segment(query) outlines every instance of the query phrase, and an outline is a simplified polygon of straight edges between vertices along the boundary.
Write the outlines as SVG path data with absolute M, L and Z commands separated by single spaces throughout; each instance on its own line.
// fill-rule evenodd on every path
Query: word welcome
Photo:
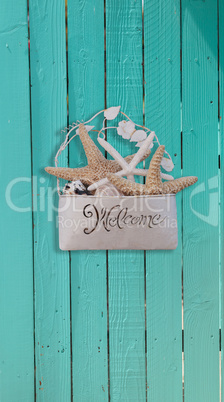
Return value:
M 102 224 L 104 228 L 108 233 L 113 228 L 122 229 L 126 227 L 146 226 L 151 229 L 159 225 L 164 222 L 167 217 L 161 216 L 160 214 L 150 215 L 142 215 L 136 216 L 130 213 L 127 207 L 121 209 L 120 205 L 116 205 L 109 209 L 103 207 L 100 211 L 95 205 L 87 204 L 83 209 L 83 213 L 84 217 L 90 219 L 93 227 L 84 229 L 84 233 L 88 235 L 92 233 Z

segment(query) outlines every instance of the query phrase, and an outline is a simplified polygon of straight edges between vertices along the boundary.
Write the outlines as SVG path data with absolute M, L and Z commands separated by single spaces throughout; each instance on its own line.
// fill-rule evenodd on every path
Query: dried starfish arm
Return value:
M 102 138 L 98 137 L 98 141 L 101 146 L 117 161 L 123 170 L 125 170 L 127 174 L 125 175 L 127 176 L 129 180 L 134 181 L 134 176 L 129 168 L 129 165 L 125 160 L 114 147 Z
M 122 169 L 121 165 L 116 161 L 109 161 L 106 159 L 90 137 L 86 128 L 83 124 L 79 124 L 79 135 L 85 151 L 88 161 L 88 165 L 84 167 L 80 168 L 51 167 L 46 167 L 45 170 L 50 174 L 63 179 L 72 181 L 75 180 L 80 180 L 87 186 L 91 185 L 101 179 L 106 178 L 106 174 L 111 172 L 116 172 Z M 128 161 L 133 159 L 134 155 L 128 155 L 124 160 L 124 164 L 128 165 Z M 144 158 L 149 157 L 149 152 L 145 152 Z
M 110 173 L 108 174 L 107 175 L 107 179 L 115 186 L 125 195 L 129 196 L 130 195 L 143 195 L 144 193 L 145 186 L 141 184 L 133 182 L 129 180 L 123 178 L 111 173 Z
M 194 176 L 190 176 L 186 177 L 183 177 L 163 183 L 162 185 L 162 189 L 164 194 L 168 194 L 170 193 L 175 194 L 184 189 L 192 185 L 197 182 L 198 178 Z
M 161 168 L 160 167 L 163 156 L 165 150 L 165 146 L 161 145 L 160 145 L 153 156 L 152 160 L 151 160 L 147 176 L 146 182 L 146 186 L 148 189 L 152 187 L 157 187 L 159 191 L 160 190 L 162 189 L 161 172 Z
M 197 182 L 197 177 L 190 176 L 181 178 L 167 182 L 162 184 L 162 187 L 158 188 L 156 185 L 152 185 L 152 186 L 148 188 L 144 185 L 138 183 L 134 183 L 130 181 L 118 176 L 114 174 L 108 174 L 107 177 L 110 182 L 115 186 L 125 195 L 129 196 L 148 195 L 171 194 L 175 194 L 180 191 L 189 186 Z
M 90 137 L 87 130 L 84 125 L 85 124 L 80 124 L 79 127 L 79 136 L 83 146 L 88 162 L 88 164 L 91 164 L 104 163 L 106 159 L 105 158 L 99 149 L 94 142 Z
M 137 169 L 133 169 L 133 174 L 139 176 L 147 176 L 148 172 L 148 170 L 146 169 L 135 168 Z M 162 178 L 166 180 L 174 180 L 173 176 L 168 175 L 161 172 L 160 171 L 161 178 Z M 119 172 L 115 172 L 118 176 L 122 176 L 122 171 L 117 171 Z
M 77 180 L 81 180 L 85 184 L 89 186 L 90 185 L 94 183 L 97 179 L 97 178 L 88 166 L 81 168 L 74 168 L 52 167 L 46 167 L 45 170 L 46 172 L 59 178 L 61 178 L 70 181 Z M 121 168 L 119 164 L 115 161 L 111 161 L 107 161 L 112 163 L 108 163 L 108 172 L 115 173 L 119 172 Z M 147 175 L 147 171 L 143 169 L 136 169 L 136 174 L 144 175 L 146 176 Z M 106 183 L 107 179 L 105 178 L 97 182 L 101 185 Z M 131 155 L 132 158 L 134 156 L 132 155 Z M 131 156 L 126 157 L 128 158 Z M 134 172 L 135 174 L 135 169 Z M 89 180 L 88 178 L 89 175 Z
M 109 169 L 111 173 L 115 173 L 119 176 L 125 175 L 126 171 L 125 169 L 121 170 L 120 164 L 116 161 L 109 160 L 107 161 L 112 164 L 109 165 Z M 98 188 L 103 185 L 105 185 L 108 181 L 107 177 L 97 181 L 88 188 L 89 191 L 92 191 Z M 134 168 L 133 171 L 133 175 L 137 175 L 146 176 L 147 174 L 147 170 L 145 169 L 138 169 Z M 140 162 L 144 160 L 150 155 L 151 151 L 152 150 L 147 150 L 143 156 L 140 160 Z M 127 161 L 131 161 L 136 154 L 132 155 L 130 155 L 124 158 Z
M 151 153 L 151 149 L 147 149 L 146 151 L 141 158 L 140 157 L 139 163 L 143 161 L 149 157 Z M 137 153 L 134 154 L 130 155 L 128 155 L 128 156 L 124 158 L 128 164 L 129 163 L 130 163 L 133 159 Z
M 115 160 L 108 160 L 109 165 L 111 173 L 115 173 L 122 169 L 119 163 Z M 141 162 L 148 158 L 151 153 L 151 149 L 147 150 L 143 156 L 140 161 Z M 124 160 L 129 164 L 132 160 L 136 154 L 132 154 L 125 157 Z M 143 168 L 142 171 L 144 170 Z
M 46 167 L 45 170 L 48 173 L 62 179 L 70 181 L 79 180 L 81 180 L 84 184 L 89 186 L 90 185 L 95 182 L 96 178 L 95 175 L 91 174 L 91 172 L 88 166 L 86 167 L 80 168 L 76 168 L 50 167 Z
M 98 142 L 102 145 L 105 150 L 107 150 L 114 159 L 121 165 L 122 169 L 118 172 L 119 176 L 127 176 L 127 178 L 132 180 L 133 182 L 134 180 L 134 175 L 142 175 L 144 174 L 138 172 L 139 170 L 140 169 L 136 169 L 136 165 L 142 160 L 142 158 L 150 152 L 149 147 L 154 138 L 155 134 L 153 131 L 147 138 L 144 142 L 144 143 L 138 151 L 134 156 L 131 162 L 128 164 L 120 154 L 109 144 L 103 139 L 99 137 Z M 103 184 L 104 184 L 109 180 L 106 178 L 95 183 L 88 188 L 89 191 L 96 189 Z
M 114 174 L 108 174 L 107 177 L 110 182 L 119 190 L 125 195 L 128 196 L 149 195 L 155 195 L 162 194 L 162 189 L 158 189 L 155 185 L 150 188 L 146 188 L 146 186 L 142 184 L 136 183 L 131 182 L 131 181 L 118 176 Z
M 160 166 L 163 155 L 165 150 L 165 146 L 159 146 L 152 159 L 150 165 L 147 175 L 146 184 L 144 185 L 130 182 L 130 181 L 123 178 L 119 177 L 122 171 L 117 173 L 116 175 L 112 174 L 108 174 L 107 177 L 110 181 L 115 186 L 126 195 L 138 195 L 142 194 L 146 195 L 169 194 L 175 194 L 180 191 L 189 186 L 193 185 L 198 180 L 195 176 L 184 177 L 166 182 L 162 183 L 161 176 L 161 171 Z
M 106 177 L 102 179 L 98 181 L 97 181 L 88 187 L 89 192 L 90 191 L 92 191 L 105 184 L 108 182 L 108 178 Z M 147 176 L 148 169 L 142 169 L 134 168 L 132 172 L 134 174 L 132 175 Z M 127 176 L 127 171 L 124 169 L 121 170 L 117 171 L 111 173 L 115 173 L 117 177 Z

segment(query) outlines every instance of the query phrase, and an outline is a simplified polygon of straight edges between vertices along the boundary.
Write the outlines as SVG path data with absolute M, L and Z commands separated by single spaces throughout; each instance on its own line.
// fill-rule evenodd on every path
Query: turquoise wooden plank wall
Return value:
M 146 297 L 147 347 L 147 392 L 148 400 L 163 401 L 167 400 L 178 401 L 182 400 L 182 316 L 181 306 L 182 240 L 181 221 L 182 216 L 181 209 L 182 193 L 177 196 L 178 221 L 179 229 L 178 248 L 174 252 L 164 251 L 146 252 Z M 175 164 L 176 177 L 181 176 L 181 151 L 180 98 L 181 94 L 180 89 L 180 23 L 181 10 L 179 1 L 164 1 L 159 2 L 155 1 L 146 2 L 144 9 L 145 71 L 145 114 L 146 126 L 151 126 L 159 135 L 161 142 L 165 144 L 171 155 Z
M 219 322 L 219 249 L 218 200 L 217 185 L 219 164 L 218 155 L 219 151 L 217 130 L 218 118 L 218 55 L 217 8 L 212 0 L 193 5 L 187 1 L 183 1 L 182 18 L 182 66 L 183 148 L 183 175 L 192 167 L 191 159 L 195 161 L 194 169 L 199 179 L 199 189 L 206 188 L 196 196 L 191 195 L 191 204 L 193 209 L 209 217 L 210 224 L 200 217 L 195 215 L 190 208 L 189 197 L 187 193 L 183 194 L 183 254 L 184 316 L 184 329 L 185 393 L 186 401 L 197 400 L 219 400 L 219 334 L 218 330 Z M 211 22 L 208 36 L 207 24 L 208 18 Z M 201 354 L 202 349 L 206 354 L 202 361 Z M 205 76 L 209 77 L 209 82 L 205 85 Z M 200 33 L 200 45 L 197 41 Z M 212 142 L 209 141 L 212 132 Z M 188 46 L 183 45 L 187 42 Z
M 223 203 L 223 157 L 224 135 L 223 131 L 224 97 L 223 93 L 224 33 L 223 25 L 224 9 L 222 0 L 143 0 L 118 1 L 114 0 L 45 1 L 2 0 L 0 7 L 0 120 L 2 128 L 1 143 L 1 214 L 0 347 L 0 401 L 97 402 L 103 401 L 164 402 L 224 402 L 223 337 L 223 234 L 224 226 Z M 86 120 L 98 110 L 118 104 L 133 119 L 155 130 L 175 162 L 175 176 L 198 174 L 199 183 L 177 195 L 179 244 L 176 251 L 91 251 L 63 252 L 59 250 L 56 223 L 57 196 L 55 179 L 44 173 L 44 166 L 53 164 L 54 154 L 65 136 L 60 130 L 77 120 Z M 76 140 L 61 157 L 60 164 L 64 166 L 83 166 L 86 160 L 80 142 Z M 108 133 L 108 139 L 124 156 L 135 151 L 134 145 Z

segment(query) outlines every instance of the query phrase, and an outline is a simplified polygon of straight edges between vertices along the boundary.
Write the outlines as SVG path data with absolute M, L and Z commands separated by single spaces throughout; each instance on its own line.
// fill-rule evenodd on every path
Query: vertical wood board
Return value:
M 109 311 L 109 332 L 110 384 L 110 395 L 112 401 L 145 401 L 146 395 L 145 360 L 145 340 L 144 291 L 144 251 L 108 251 Z M 117 2 L 113 0 L 107 0 L 106 5 L 106 91 L 107 107 L 120 105 L 122 110 L 134 121 L 139 124 L 143 124 L 143 88 L 142 65 L 142 1 L 127 1 Z M 137 151 L 135 144 L 121 138 L 116 131 L 110 130 L 107 135 L 108 141 L 124 156 Z M 119 120 L 124 119 L 119 114 Z
M 183 113 L 183 175 L 198 175 L 198 183 L 193 187 L 184 191 L 183 198 L 183 233 L 184 239 L 183 250 L 184 312 L 184 396 L 185 402 L 207 402 L 219 400 L 219 240 L 218 213 L 218 109 L 217 32 L 217 7 L 212 0 L 195 2 L 182 0 L 182 51 Z
M 44 166 L 54 166 L 54 157 L 60 145 L 64 138 L 60 131 L 67 125 L 66 86 L 66 54 L 65 23 L 65 5 L 63 0 L 55 2 L 48 0 L 41 3 L 35 0 L 30 3 L 30 38 L 31 60 L 31 92 L 33 160 L 34 188 L 34 245 L 35 301 L 36 395 L 37 401 L 70 401 L 71 395 L 70 346 L 70 308 L 69 257 L 68 252 L 59 251 L 58 230 L 56 226 L 58 198 L 56 190 L 56 177 L 48 175 L 44 170 Z M 60 159 L 61 166 L 66 166 L 67 160 L 65 152 Z
M 168 401 L 173 402 L 182 400 L 182 334 L 181 321 L 182 317 L 181 308 L 182 226 L 181 206 L 182 194 L 176 196 L 178 220 L 178 248 L 173 251 L 146 251 L 146 301 L 147 343 L 147 392 L 148 400 L 153 402 Z M 180 4 L 178 0 L 164 1 L 145 0 L 144 5 L 144 42 L 145 90 L 145 124 L 157 134 L 161 144 L 165 145 L 166 149 L 171 156 L 175 165 L 172 175 L 176 178 L 181 177 L 181 137 L 180 114 L 180 96 L 181 92 L 180 81 Z
M 224 401 L 224 379 L 223 342 L 222 338 L 224 333 L 224 293 L 223 289 L 224 269 L 224 215 L 223 211 L 224 201 L 224 138 L 224 127 L 223 123 L 224 115 L 224 48 L 223 50 L 224 42 L 224 26 L 222 22 L 224 17 L 224 3 L 221 1 L 219 1 L 219 41 L 218 45 L 219 51 L 219 114 L 219 130 L 220 128 L 219 139 L 220 167 L 219 188 L 220 204 L 219 208 L 220 240 L 220 282 L 219 286 L 220 296 L 219 306 L 220 308 L 220 318 L 221 340 L 221 396 L 221 401 Z
M 0 150 L 1 164 L 2 168 L 0 173 L 1 193 L 0 197 L 1 209 L 1 223 L 0 228 L 1 250 L 0 309 L 1 334 L 0 351 L 0 401 L 25 401 L 29 402 L 34 400 L 34 360 L 33 323 L 33 267 L 31 173 L 30 136 L 29 72 L 27 10 L 27 1 L 20 0 L 18 1 L 2 1 L 0 5 L 0 60 L 0 85 L 1 89 L 0 106 L 1 135 Z
M 73 383 L 73 401 L 88 400 L 99 402 L 108 400 L 108 367 L 107 344 L 107 298 L 106 275 L 106 251 L 72 251 L 71 256 L 71 290 L 72 312 L 72 361 Z M 74 2 L 68 0 L 68 68 L 69 90 L 69 122 L 87 120 L 100 110 L 104 109 L 104 3 L 86 1 Z M 87 164 L 84 149 L 78 136 L 69 146 L 69 167 L 81 167 Z M 103 125 L 101 116 L 91 123 L 98 129 Z M 91 136 L 96 142 L 97 133 L 92 131 Z

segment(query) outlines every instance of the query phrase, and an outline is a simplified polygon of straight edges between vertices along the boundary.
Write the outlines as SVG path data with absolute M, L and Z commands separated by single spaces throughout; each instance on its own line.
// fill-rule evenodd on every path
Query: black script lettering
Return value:
M 123 229 L 123 226 L 122 228 L 121 223 L 127 214 L 128 209 L 127 207 L 122 209 L 121 210 L 118 214 L 117 219 L 117 224 L 119 228 L 119 229 Z M 124 215 L 123 218 L 121 215 L 123 211 Z
M 152 228 L 151 224 L 152 220 L 152 215 L 148 215 L 149 220 L 148 225 L 149 228 Z
M 128 225 L 130 222 L 128 224 L 127 219 L 129 219 L 131 220 L 132 219 L 132 215 L 127 215 L 123 220 L 125 225 Z
M 139 225 L 143 224 L 142 225 L 144 226 L 145 225 L 147 220 L 147 216 L 141 215 L 140 218 Z
M 131 225 L 134 225 L 138 223 L 139 219 L 139 217 L 133 217 L 131 220 Z
M 152 219 L 152 224 L 155 226 L 160 224 L 166 219 L 166 215 L 162 220 L 159 221 L 159 220 L 161 217 L 161 215 L 155 215 Z M 158 220 L 157 221 L 157 222 L 154 221 Z
M 83 214 L 87 219 L 88 217 L 90 224 L 94 226 L 92 228 L 88 227 L 84 228 L 84 234 L 90 234 L 95 231 L 98 226 L 102 225 L 107 232 L 110 232 L 112 228 L 124 229 L 126 227 L 132 227 L 137 225 L 143 227 L 145 226 L 151 229 L 162 224 L 166 220 L 167 216 L 163 217 L 159 214 L 151 215 L 143 215 L 135 216 L 132 214 L 128 214 L 128 208 L 126 207 L 121 209 L 121 205 L 116 205 L 109 209 L 102 208 L 98 211 L 97 207 L 91 204 L 87 204 L 83 209 Z
M 112 207 L 109 211 L 106 218 L 106 221 L 103 222 L 105 230 L 106 229 L 109 233 L 110 229 L 109 230 L 108 226 L 114 227 L 116 226 L 117 218 L 118 217 L 111 217 L 112 212 L 117 208 L 121 208 L 120 207 L 119 205 L 116 205 Z M 112 223 L 114 223 L 115 221 L 115 225 L 112 225 Z
M 106 208 L 102 208 L 101 212 L 102 218 L 101 216 L 100 221 L 102 221 L 106 214 Z
M 87 204 L 83 209 L 83 215 L 87 218 L 92 218 L 94 214 L 94 212 L 90 210 L 92 208 L 94 209 L 95 213 L 96 223 L 95 221 L 95 226 L 90 230 L 87 228 L 84 229 L 84 233 L 87 234 L 89 234 L 93 232 L 96 228 L 98 224 L 99 220 L 99 214 L 97 208 L 96 209 L 95 205 Z M 87 210 L 88 208 L 90 209 L 88 210 Z

